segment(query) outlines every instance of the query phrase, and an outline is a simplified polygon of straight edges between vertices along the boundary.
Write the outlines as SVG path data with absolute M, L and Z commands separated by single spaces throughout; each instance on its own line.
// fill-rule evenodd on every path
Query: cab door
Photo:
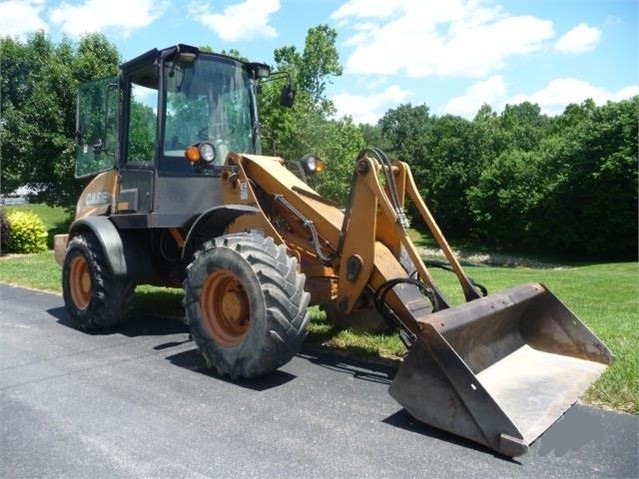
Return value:
M 81 84 L 78 91 L 76 118 L 76 166 L 75 175 L 77 179 L 96 175 L 101 172 L 115 168 L 118 150 L 118 101 L 119 93 L 117 77 L 110 77 Z
M 153 186 L 155 166 L 157 154 L 157 119 L 158 97 L 157 82 L 143 82 L 134 75 L 129 78 L 130 83 L 126 93 L 128 108 L 128 112 L 126 116 L 125 140 L 122 149 L 122 158 L 120 172 L 121 178 L 120 193 L 118 199 L 118 209 L 119 213 L 138 214 L 147 214 L 153 210 Z

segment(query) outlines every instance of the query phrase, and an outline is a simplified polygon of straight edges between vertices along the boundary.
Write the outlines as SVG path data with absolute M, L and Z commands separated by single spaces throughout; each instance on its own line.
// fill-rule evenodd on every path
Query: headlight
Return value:
M 324 162 L 315 156 L 311 154 L 306 154 L 308 155 L 304 155 L 300 161 L 300 163 L 306 174 L 314 174 L 323 171 L 324 167 Z
M 216 152 L 215 148 L 211 143 L 204 142 L 199 145 L 199 151 L 201 159 L 206 163 L 210 163 L 214 161 L 216 156 Z
M 206 142 L 201 142 L 193 145 L 185 149 L 185 158 L 192 163 L 196 163 L 200 161 L 204 162 L 209 164 L 215 160 L 216 156 L 216 150 L 214 146 L 210 143 Z

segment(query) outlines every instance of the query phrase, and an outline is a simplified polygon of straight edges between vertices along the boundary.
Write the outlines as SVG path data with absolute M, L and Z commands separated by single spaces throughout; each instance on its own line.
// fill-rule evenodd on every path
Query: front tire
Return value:
M 193 262 L 187 267 L 187 276 L 184 284 L 185 294 L 186 320 L 198 348 L 204 357 L 209 368 L 215 368 L 219 374 L 245 378 L 264 376 L 288 362 L 299 350 L 306 336 L 306 326 L 310 317 L 307 311 L 310 295 L 304 291 L 305 276 L 297 271 L 297 260 L 287 255 L 286 247 L 276 245 L 272 239 L 254 234 L 234 234 L 222 236 L 208 242 L 195 254 Z
M 111 328 L 121 323 L 125 320 L 130 308 L 135 287 L 133 281 L 114 277 L 105 258 L 101 245 L 96 237 L 91 233 L 75 235 L 68 244 L 63 265 L 62 276 L 62 287 L 65 306 L 70 316 L 81 329 L 92 330 Z

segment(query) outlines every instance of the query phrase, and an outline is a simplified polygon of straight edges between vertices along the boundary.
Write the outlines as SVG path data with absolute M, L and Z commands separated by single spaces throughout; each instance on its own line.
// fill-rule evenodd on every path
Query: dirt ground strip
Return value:
M 501 266 L 512 267 L 526 267 L 538 269 L 566 269 L 570 267 L 558 264 L 544 262 L 533 259 L 501 254 L 494 254 L 470 252 L 458 250 L 453 251 L 457 258 L 462 262 L 474 265 Z M 428 258 L 445 259 L 443 252 L 439 249 L 422 247 L 417 249 L 422 258 Z

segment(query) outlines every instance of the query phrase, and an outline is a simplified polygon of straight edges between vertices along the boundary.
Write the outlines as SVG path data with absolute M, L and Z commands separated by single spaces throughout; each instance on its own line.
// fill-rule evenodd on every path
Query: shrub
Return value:
M 535 230 L 538 209 L 544 193 L 543 180 L 536 154 L 519 150 L 511 150 L 503 153 L 484 169 L 476 185 L 469 188 L 466 193 L 470 208 L 476 219 L 472 234 L 479 239 L 503 247 L 524 249 L 534 251 L 544 246 Z
M 44 225 L 40 218 L 34 213 L 30 211 L 14 211 L 9 213 L 7 217 L 10 227 L 10 234 L 8 238 L 8 252 L 19 253 L 34 253 L 46 251 L 47 247 L 46 243 L 47 235 Z
M 5 209 L 2 207 L 0 207 L 0 254 L 4 254 L 8 252 L 8 244 L 10 232 L 10 226 Z

